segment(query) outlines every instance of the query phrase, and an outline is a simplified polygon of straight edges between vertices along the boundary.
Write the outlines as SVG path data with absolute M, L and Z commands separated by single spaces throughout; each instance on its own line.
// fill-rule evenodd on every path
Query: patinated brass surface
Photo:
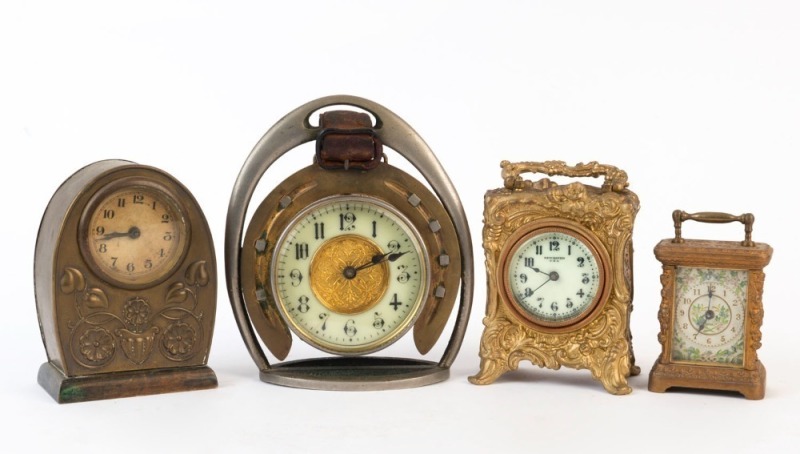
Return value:
M 490 384 L 506 372 L 517 369 L 521 361 L 526 360 L 540 367 L 586 369 L 612 394 L 627 394 L 632 392 L 626 377 L 640 373 L 634 362 L 630 329 L 633 290 L 632 267 L 632 235 L 634 219 L 639 207 L 638 197 L 628 189 L 627 174 L 615 167 L 592 162 L 571 167 L 560 161 L 518 163 L 514 164 L 505 161 L 501 163 L 504 188 L 488 191 L 485 197 L 483 244 L 486 258 L 488 290 L 486 315 L 483 322 L 485 326 L 480 345 L 480 371 L 469 379 L 473 384 Z M 538 222 L 555 219 L 564 226 L 586 233 L 607 255 L 609 278 L 605 284 L 607 293 L 587 316 L 573 326 L 550 328 L 537 325 L 520 316 L 509 301 L 499 271 L 508 259 L 502 255 L 509 242 L 535 228 Z M 576 182 L 561 186 L 546 178 L 534 182 L 522 180 L 520 173 L 533 172 L 574 177 L 606 175 L 605 183 L 600 188 Z
M 373 307 L 382 297 L 388 287 L 389 272 L 387 262 L 359 270 L 358 274 L 349 279 L 341 272 L 349 267 L 355 268 L 364 263 L 370 263 L 371 257 L 381 254 L 382 250 L 374 243 L 362 237 L 354 235 L 343 235 L 327 241 L 312 258 L 310 280 L 312 290 L 322 304 L 332 311 L 344 314 L 360 313 Z
M 214 249 L 206 220 L 195 200 L 185 187 L 160 170 L 123 161 L 101 161 L 82 169 L 65 182 L 53 197 L 44 215 L 37 241 L 35 261 L 35 280 L 37 311 L 48 358 L 40 374 L 40 383 L 59 401 L 75 401 L 204 388 L 216 386 L 216 376 L 206 365 L 212 337 L 216 305 L 216 270 Z M 153 195 L 159 200 L 172 200 L 180 206 L 185 244 L 175 249 L 176 261 L 130 281 L 109 278 L 95 261 L 94 255 L 81 252 L 81 243 L 86 248 L 87 226 L 102 226 L 91 220 L 96 206 L 90 202 L 111 193 L 126 197 L 124 202 L 131 205 L 134 193 L 121 188 L 120 182 L 151 191 L 164 191 Z M 149 259 L 150 250 L 137 259 L 136 267 Z M 130 217 L 129 222 L 143 230 L 147 227 Z M 185 380 L 180 378 L 183 369 L 193 378 Z M 103 261 L 102 269 L 113 266 L 113 261 Z M 135 242 L 139 238 L 129 237 L 128 241 Z M 125 372 L 125 380 L 117 379 Z
M 675 238 L 662 240 L 653 250 L 663 267 L 661 278 L 661 302 L 658 313 L 660 328 L 658 340 L 662 347 L 662 352 L 650 372 L 648 389 L 655 392 L 663 392 L 672 387 L 708 389 L 738 392 L 751 400 L 761 399 L 765 396 L 766 370 L 758 358 L 757 351 L 761 346 L 763 313 L 762 297 L 765 275 L 762 270 L 771 260 L 772 248 L 764 243 L 753 242 L 751 237 L 754 218 L 751 213 L 739 216 L 711 212 L 690 214 L 677 210 L 672 214 L 675 225 Z M 744 360 L 740 367 L 728 364 L 692 364 L 672 360 L 673 347 L 672 342 L 675 327 L 676 281 L 676 271 L 678 267 L 690 267 L 748 271 L 747 292 L 744 327 Z M 682 238 L 681 223 L 686 220 L 715 223 L 740 222 L 745 225 L 745 238 L 742 242 L 686 239 Z

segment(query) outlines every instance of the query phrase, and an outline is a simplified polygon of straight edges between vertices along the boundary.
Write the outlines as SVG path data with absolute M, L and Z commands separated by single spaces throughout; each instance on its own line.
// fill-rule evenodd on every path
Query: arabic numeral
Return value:
M 395 240 L 391 240 L 387 245 L 388 250 L 392 252 L 392 253 L 396 253 L 400 251 L 401 246 L 399 242 Z
M 348 211 L 339 215 L 340 225 L 340 231 L 350 231 L 355 229 L 354 222 L 356 221 L 356 217 L 353 213 Z
M 351 319 L 350 319 L 345 323 L 344 328 L 344 332 L 347 336 L 352 338 L 356 335 L 357 331 L 356 325 L 355 324 L 355 320 Z
M 382 329 L 385 323 L 379 312 L 375 312 L 374 315 L 373 325 L 372 325 L 374 329 L 379 330 L 377 329 Z
M 310 307 L 308 303 L 309 302 L 309 298 L 305 296 L 300 296 L 298 299 L 298 308 L 297 306 L 298 311 L 302 313 L 306 313 L 309 311 Z
M 297 269 L 292 269 L 289 274 L 290 282 L 291 280 L 291 285 L 294 287 L 298 287 L 302 281 L 303 280 L 303 276 L 301 272 Z

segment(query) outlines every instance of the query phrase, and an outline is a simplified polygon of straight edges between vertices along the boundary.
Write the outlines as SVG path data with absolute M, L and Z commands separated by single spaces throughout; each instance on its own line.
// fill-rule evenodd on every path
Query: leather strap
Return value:
M 321 129 L 316 140 L 316 163 L 326 169 L 348 169 L 369 170 L 379 165 L 383 157 L 382 143 L 372 127 L 371 119 L 366 113 L 340 110 L 342 111 L 331 111 L 320 114 L 320 125 Z

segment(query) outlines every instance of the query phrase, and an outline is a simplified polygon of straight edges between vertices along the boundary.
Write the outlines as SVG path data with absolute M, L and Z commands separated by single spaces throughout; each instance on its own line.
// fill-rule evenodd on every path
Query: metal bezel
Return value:
M 610 283 L 611 279 L 610 258 L 604 247 L 592 232 L 576 223 L 558 218 L 545 218 L 532 223 L 525 227 L 518 230 L 508 238 L 500 253 L 497 280 L 502 283 L 502 299 L 514 313 L 518 315 L 522 321 L 532 328 L 546 332 L 561 333 L 576 330 L 591 322 L 599 314 L 608 298 L 611 287 Z M 550 321 L 539 318 L 529 312 L 517 302 L 510 288 L 508 281 L 508 271 L 511 259 L 521 245 L 531 238 L 543 233 L 558 232 L 574 237 L 582 242 L 592 253 L 595 257 L 599 268 L 599 280 L 598 291 L 589 306 L 576 317 L 562 321 Z
M 183 262 L 191 243 L 191 226 L 186 216 L 186 211 L 172 191 L 167 186 L 144 175 L 132 175 L 113 180 L 99 188 L 91 197 L 81 213 L 78 231 L 78 241 L 81 255 L 91 270 L 108 283 L 124 288 L 137 290 L 153 287 L 167 280 Z M 88 242 L 88 226 L 94 213 L 98 208 L 101 202 L 114 193 L 122 190 L 139 188 L 160 193 L 178 216 L 183 229 L 181 244 L 172 263 L 152 278 L 139 282 L 119 279 L 118 277 L 106 272 L 96 261 L 91 252 Z
M 345 356 L 354 356 L 372 353 L 383 349 L 394 343 L 408 331 L 420 315 L 423 303 L 427 299 L 430 287 L 429 271 L 431 264 L 427 249 L 418 230 L 408 218 L 391 205 L 376 197 L 364 194 L 342 194 L 325 197 L 313 203 L 294 215 L 283 229 L 275 244 L 275 249 L 270 260 L 269 272 L 272 294 L 281 315 L 295 334 L 306 342 L 325 352 Z M 325 342 L 320 339 L 309 334 L 306 329 L 298 325 L 285 308 L 285 303 L 280 295 L 276 279 L 278 252 L 296 225 L 304 220 L 308 214 L 322 206 L 346 200 L 376 205 L 390 213 L 403 223 L 406 230 L 420 256 L 421 270 L 424 274 L 421 279 L 422 285 L 408 317 L 396 328 L 380 339 L 363 345 L 350 348 L 341 345 Z

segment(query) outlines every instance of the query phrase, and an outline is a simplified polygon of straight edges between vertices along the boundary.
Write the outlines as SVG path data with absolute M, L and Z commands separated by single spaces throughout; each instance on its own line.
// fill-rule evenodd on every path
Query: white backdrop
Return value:
M 233 449 L 257 452 L 400 452 L 436 449 L 470 452 L 553 450 L 749 452 L 765 448 L 797 450 L 798 362 L 795 356 L 798 311 L 795 269 L 798 194 L 789 163 L 800 147 L 800 6 L 791 1 L 555 2 L 513 1 L 299 2 L 27 2 L 0 5 L 0 149 L 4 158 L 0 275 L 5 297 L 0 324 L 0 440 L 4 452 L 43 450 L 134 452 L 173 449 L 210 452 Z M 227 297 L 223 263 L 224 222 L 233 182 L 252 147 L 274 122 L 306 101 L 333 94 L 359 95 L 384 105 L 411 124 L 437 154 L 458 189 L 468 216 L 475 250 L 475 299 L 466 338 L 448 381 L 420 389 L 364 393 L 338 393 L 289 389 L 262 383 L 237 330 Z M 41 215 L 58 185 L 81 166 L 106 158 L 123 158 L 165 169 L 191 189 L 206 213 L 216 242 L 220 286 L 215 334 L 209 364 L 220 379 L 218 389 L 58 406 L 36 383 L 37 368 L 46 359 L 37 324 L 32 277 L 35 238 Z M 481 236 L 484 191 L 501 186 L 499 160 L 561 160 L 571 164 L 595 160 L 625 169 L 642 205 L 634 229 L 635 308 L 632 321 L 634 350 L 643 374 L 630 378 L 633 394 L 612 397 L 585 371 L 538 369 L 527 363 L 490 386 L 478 387 L 466 381 L 476 371 L 486 293 Z M 752 402 L 735 395 L 697 392 L 650 393 L 646 377 L 661 348 L 656 339 L 660 265 L 651 251 L 659 240 L 672 236 L 671 212 L 675 209 L 755 214 L 754 239 L 774 247 L 773 261 L 765 270 L 763 346 L 759 353 L 768 373 L 766 399 Z M 739 240 L 742 225 L 710 226 L 689 223 L 685 236 Z M 305 154 L 276 167 L 269 186 L 311 158 Z

